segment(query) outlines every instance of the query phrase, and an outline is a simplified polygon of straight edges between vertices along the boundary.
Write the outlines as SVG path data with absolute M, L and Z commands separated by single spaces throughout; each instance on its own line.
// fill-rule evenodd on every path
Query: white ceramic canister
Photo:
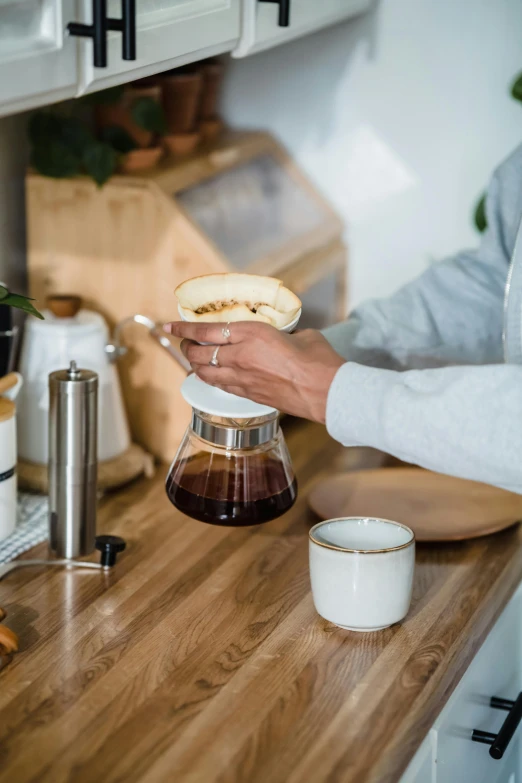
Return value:
M 4 540 L 14 532 L 17 518 L 17 478 L 16 474 L 17 456 L 16 423 L 16 406 L 14 400 L 22 385 L 22 377 L 17 373 L 13 373 L 17 378 L 17 382 L 0 397 L 0 541 Z
M 20 369 L 24 379 L 24 385 L 19 399 L 18 432 L 18 453 L 21 460 L 45 466 L 48 460 L 48 422 L 49 400 L 48 376 L 52 372 L 66 368 L 74 360 L 79 368 L 96 372 L 99 378 L 98 427 L 98 459 L 103 462 L 122 455 L 130 447 L 130 434 L 125 412 L 117 370 L 110 362 L 105 350 L 108 340 L 108 330 L 104 318 L 96 312 L 83 309 L 72 317 L 58 317 L 48 310 L 43 311 L 45 320 L 27 319 L 20 361 Z

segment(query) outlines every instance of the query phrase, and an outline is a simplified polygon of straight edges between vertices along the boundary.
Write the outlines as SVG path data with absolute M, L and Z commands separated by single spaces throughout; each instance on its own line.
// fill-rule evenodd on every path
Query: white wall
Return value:
M 351 305 L 369 296 L 387 295 L 422 270 L 430 261 L 479 241 L 472 224 L 472 208 L 495 165 L 522 139 L 522 106 L 509 98 L 508 89 L 514 75 L 522 69 L 522 3 L 518 0 L 383 0 L 371 15 L 245 60 L 232 61 L 225 93 L 225 114 L 233 124 L 244 127 L 263 127 L 275 132 L 346 219 L 351 255 Z
M 249 127 L 266 127 L 278 135 L 345 218 L 351 255 L 351 304 L 369 296 L 386 295 L 423 269 L 431 260 L 478 241 L 471 222 L 472 208 L 493 167 L 522 139 L 522 106 L 509 99 L 508 88 L 515 73 L 522 69 L 522 3 L 518 0 L 381 0 L 375 12 L 362 18 L 244 60 L 231 61 L 224 99 L 225 113 L 233 124 Z M 26 161 L 25 118 L 21 116 L 0 120 L 0 276 L 14 286 L 23 286 L 24 260 L 23 175 Z

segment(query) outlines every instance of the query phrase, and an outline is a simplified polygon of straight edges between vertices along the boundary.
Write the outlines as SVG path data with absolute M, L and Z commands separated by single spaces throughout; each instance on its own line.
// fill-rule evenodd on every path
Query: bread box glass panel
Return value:
M 320 202 L 310 193 L 271 155 L 266 153 L 176 193 L 177 201 L 221 253 L 236 268 L 245 268 L 258 260 L 274 254 L 320 227 L 325 222 L 325 212 Z
M 340 287 L 339 272 L 336 271 L 321 279 L 305 291 L 299 294 L 303 305 L 302 315 L 299 324 L 299 328 L 323 329 L 329 326 L 345 317 L 345 313 L 340 311 L 344 306 L 344 299 L 341 303 L 339 299 Z

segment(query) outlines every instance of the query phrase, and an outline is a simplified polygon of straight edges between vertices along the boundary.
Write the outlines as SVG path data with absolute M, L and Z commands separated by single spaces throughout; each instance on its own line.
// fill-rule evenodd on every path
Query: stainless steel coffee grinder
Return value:
M 96 536 L 97 486 L 97 427 L 98 375 L 92 371 L 78 368 L 72 360 L 68 369 L 52 372 L 49 376 L 50 405 L 49 414 L 49 532 L 50 548 L 57 558 L 53 560 L 19 560 L 0 566 L 0 579 L 12 570 L 22 567 L 34 566 L 83 568 L 93 570 L 108 569 L 114 566 L 118 554 L 125 549 L 126 544 L 123 539 L 110 535 Z M 94 563 L 75 559 L 90 554 L 97 548 L 101 553 L 101 563 Z

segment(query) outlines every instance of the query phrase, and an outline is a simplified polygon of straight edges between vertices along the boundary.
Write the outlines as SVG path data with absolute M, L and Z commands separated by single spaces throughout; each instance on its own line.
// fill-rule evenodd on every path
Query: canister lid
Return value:
M 82 306 L 82 298 L 76 295 L 65 295 L 55 295 L 47 297 L 47 306 L 56 318 L 74 318 Z
M 77 368 L 76 361 L 71 361 L 69 368 L 52 372 L 49 376 L 49 385 L 51 389 L 75 393 L 88 393 L 96 391 L 98 386 L 98 375 L 95 371 Z
M 14 402 L 4 397 L 0 397 L 0 422 L 2 422 L 15 417 L 16 407 Z

